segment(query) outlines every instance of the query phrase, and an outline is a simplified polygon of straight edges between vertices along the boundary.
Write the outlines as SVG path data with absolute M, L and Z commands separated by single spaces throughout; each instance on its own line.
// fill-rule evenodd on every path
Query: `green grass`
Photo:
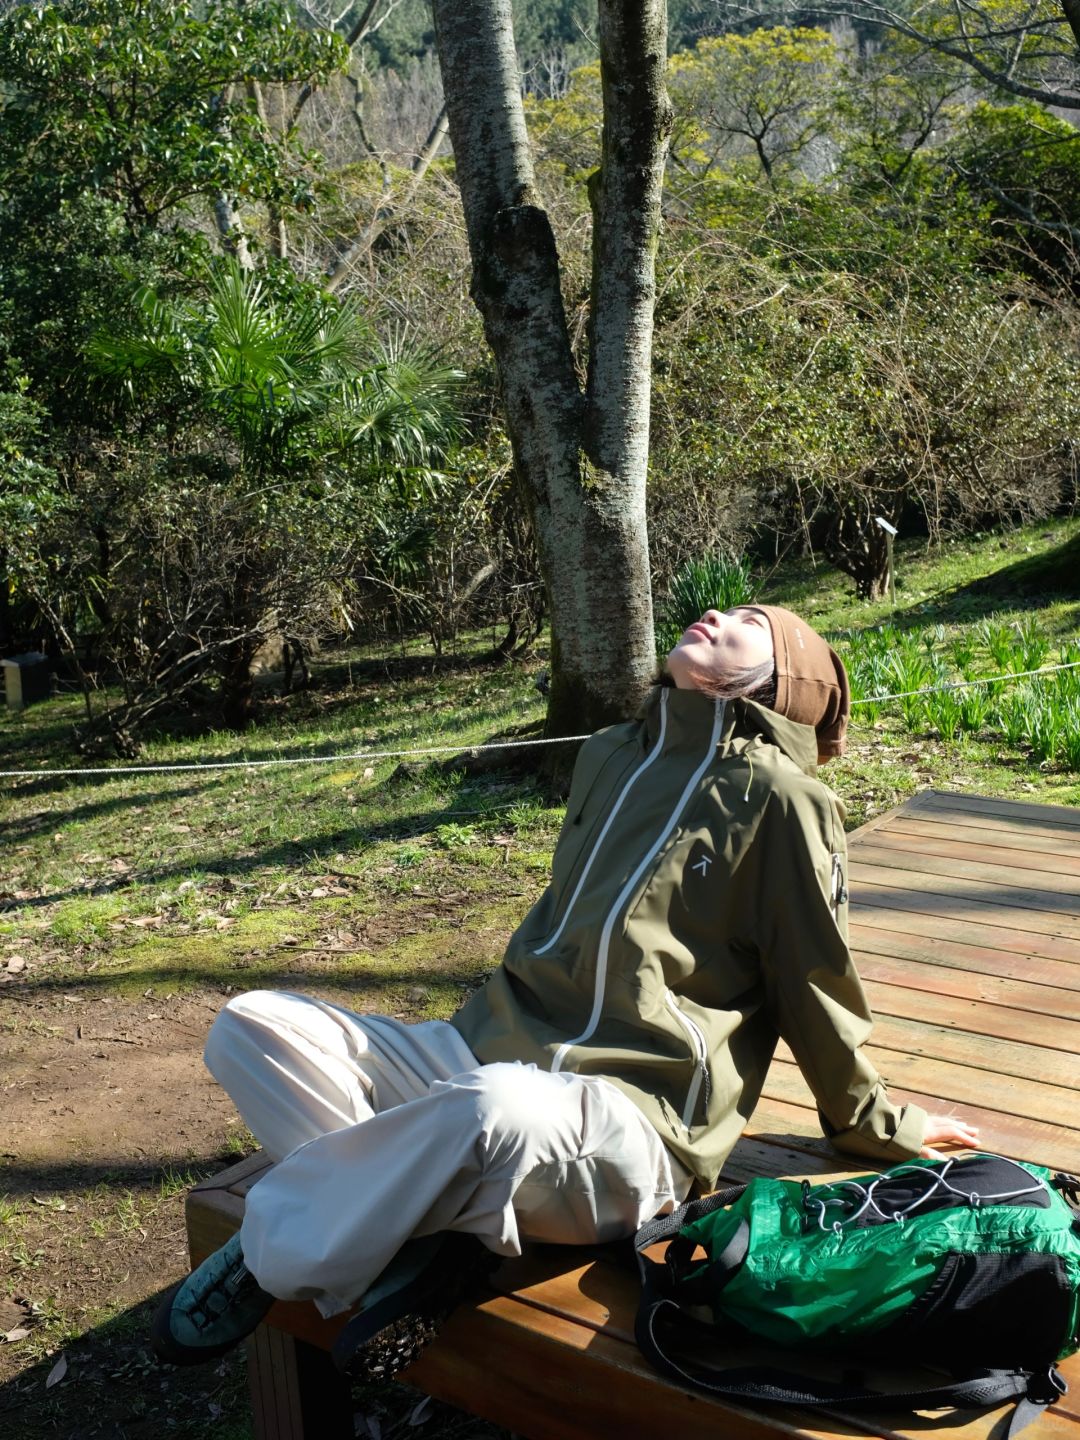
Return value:
M 447 1013 L 473 978 L 496 960 L 507 934 L 543 885 L 563 811 L 528 774 L 474 774 L 433 763 L 340 758 L 324 765 L 131 777 L 21 780 L 0 793 L 6 848 L 0 955 L 23 954 L 35 984 L 80 984 L 123 995 L 306 984 L 410 1014 Z M 918 687 L 934 678 L 996 673 L 1076 640 L 1080 603 L 1054 589 L 1063 545 L 1080 531 L 1073 520 L 947 545 L 935 553 L 911 541 L 898 545 L 899 605 L 856 602 L 845 576 L 800 559 L 771 578 L 762 597 L 803 610 L 848 656 L 861 695 Z M 423 667 L 416 641 L 405 660 L 377 666 L 359 656 L 327 656 L 312 692 L 267 702 L 261 722 L 245 733 L 153 738 L 146 746 L 146 763 L 185 763 L 474 743 L 541 721 L 543 703 L 532 682 L 544 654 L 528 665 Z M 1067 745 L 1030 694 L 1002 686 L 999 692 L 855 709 L 848 756 L 824 772 L 857 823 L 926 785 L 1070 804 L 1080 803 L 1080 736 Z M 69 736 L 81 703 L 62 695 L 16 716 L 0 712 L 0 764 L 36 769 L 77 764 Z M 879 669 L 859 667 L 887 623 Z M 1002 587 L 1019 566 L 1024 583 L 1015 597 Z M 416 984 L 425 990 L 422 1002 L 407 999 Z

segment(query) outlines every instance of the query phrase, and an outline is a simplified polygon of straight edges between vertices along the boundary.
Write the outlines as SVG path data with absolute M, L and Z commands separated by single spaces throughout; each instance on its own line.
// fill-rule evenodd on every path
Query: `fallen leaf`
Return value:
M 153 915 L 129 918 L 127 921 L 127 925 L 139 928 L 157 928 L 161 926 L 163 922 L 163 917 L 157 913 Z
M 416 1427 L 426 1422 L 432 1411 L 434 1405 L 430 1396 L 425 1396 L 414 1408 L 410 1414 L 407 1422 L 410 1427 Z
M 315 887 L 310 893 L 312 898 L 319 899 L 328 897 L 329 892 L 328 888 L 323 887 Z
M 62 1352 L 59 1358 L 52 1368 L 45 1382 L 45 1389 L 51 1388 L 62 1381 L 67 1373 L 68 1369 L 68 1362 L 65 1354 Z
M 19 956 L 10 956 L 7 962 L 6 971 L 10 974 L 17 974 L 22 972 L 26 967 L 26 960 Z
M 30 1333 L 29 1329 L 22 1327 L 16 1327 L 5 1334 L 3 1338 L 8 1343 L 14 1343 L 28 1337 Z

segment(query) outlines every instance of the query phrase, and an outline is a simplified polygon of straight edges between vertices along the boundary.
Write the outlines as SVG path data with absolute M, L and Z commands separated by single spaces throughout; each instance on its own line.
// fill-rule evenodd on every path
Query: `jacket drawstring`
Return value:
M 752 751 L 748 748 L 745 752 L 749 767 L 749 774 L 746 789 L 743 796 L 744 802 L 748 802 L 750 797 L 750 791 L 753 779 L 753 768 Z

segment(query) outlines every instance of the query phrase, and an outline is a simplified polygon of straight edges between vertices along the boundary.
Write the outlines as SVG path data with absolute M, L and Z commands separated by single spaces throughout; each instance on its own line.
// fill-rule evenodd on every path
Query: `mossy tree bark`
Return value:
M 588 367 L 583 385 L 575 366 L 563 303 L 556 240 L 535 184 L 522 103 L 509 0 L 433 0 L 451 141 L 473 263 L 472 289 L 498 369 L 517 475 L 533 519 L 554 637 L 547 731 L 552 736 L 592 729 L 633 713 L 654 674 L 655 656 L 645 509 L 655 271 L 661 187 L 672 116 L 666 92 L 666 0 L 598 0 L 604 117 L 601 164 L 590 185 L 594 224 Z

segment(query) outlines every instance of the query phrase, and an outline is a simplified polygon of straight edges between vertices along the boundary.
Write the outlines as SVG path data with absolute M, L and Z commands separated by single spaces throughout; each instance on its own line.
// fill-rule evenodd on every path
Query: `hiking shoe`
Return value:
M 474 1284 L 498 1265 L 498 1259 L 476 1236 L 455 1232 L 443 1232 L 408 1240 L 363 1296 L 358 1309 L 340 1333 L 331 1353 L 337 1369 L 354 1381 L 387 1381 L 411 1364 L 437 1334 L 443 1322 Z
M 275 1300 L 260 1287 L 245 1266 L 238 1233 L 167 1293 L 156 1310 L 151 1329 L 151 1347 L 159 1359 L 174 1365 L 199 1364 L 222 1356 L 257 1327 Z

